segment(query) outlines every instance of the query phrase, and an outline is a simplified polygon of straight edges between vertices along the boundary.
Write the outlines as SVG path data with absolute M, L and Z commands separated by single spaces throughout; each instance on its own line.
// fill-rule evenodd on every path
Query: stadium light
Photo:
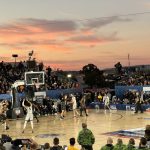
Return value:
M 67 78 L 71 78 L 72 76 L 72 74 L 68 74 L 67 77 Z
M 12 54 L 12 56 L 15 60 L 15 67 L 16 65 L 16 59 L 18 56 L 18 54 Z

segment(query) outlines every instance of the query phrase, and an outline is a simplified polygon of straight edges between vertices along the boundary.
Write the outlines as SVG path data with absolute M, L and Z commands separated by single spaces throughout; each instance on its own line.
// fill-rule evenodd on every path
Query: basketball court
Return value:
M 94 145 L 94 150 L 98 150 L 101 146 L 105 144 L 108 136 L 111 136 L 114 140 L 114 144 L 115 144 L 118 137 L 122 138 L 124 143 L 128 144 L 127 143 L 130 137 L 134 137 L 136 141 L 136 145 L 138 145 L 139 139 L 140 137 L 144 135 L 144 127 L 148 124 L 150 124 L 150 112 L 144 112 L 143 114 L 139 113 L 140 114 L 134 114 L 133 111 L 120 111 L 112 110 L 110 114 L 108 110 L 106 113 L 102 110 L 91 109 L 90 111 L 89 109 L 89 115 L 87 118 L 86 116 L 80 117 L 73 117 L 73 112 L 67 112 L 65 119 L 61 120 L 60 121 L 59 115 L 57 116 L 50 115 L 48 116 L 39 116 L 40 123 L 36 123 L 36 120 L 34 120 L 34 133 L 31 132 L 31 129 L 30 122 L 27 123 L 27 127 L 24 134 L 22 132 L 24 122 L 24 118 L 17 120 L 10 120 L 9 123 L 10 129 L 7 131 L 3 131 L 1 127 L 0 132 L 1 133 L 10 135 L 13 139 L 18 138 L 32 138 L 40 144 L 44 144 L 45 142 L 49 142 L 52 146 L 52 142 L 54 137 L 58 137 L 60 140 L 60 145 L 69 145 L 69 138 L 73 137 L 77 138 L 78 133 L 81 129 L 81 124 L 84 122 L 88 123 L 87 124 L 89 129 L 91 129 L 95 136 L 96 140 L 95 144 Z M 76 146 L 80 148 L 80 147 L 77 143 Z

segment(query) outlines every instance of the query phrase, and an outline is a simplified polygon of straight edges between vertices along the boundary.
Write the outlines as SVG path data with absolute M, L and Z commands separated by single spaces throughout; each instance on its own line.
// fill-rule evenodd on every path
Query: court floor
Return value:
M 24 122 L 24 118 L 22 119 L 9 121 L 10 130 L 4 131 L 0 127 L 0 133 L 6 134 L 10 135 L 13 139 L 18 138 L 32 138 L 38 142 L 40 144 L 44 144 L 45 142 L 49 142 L 51 146 L 52 144 L 53 138 L 57 136 L 60 140 L 60 145 L 69 145 L 69 138 L 73 137 L 77 138 L 78 133 L 81 129 L 81 123 L 86 122 L 88 126 L 88 128 L 92 130 L 93 134 L 95 135 L 96 141 L 94 145 L 94 150 L 99 150 L 101 146 L 105 144 L 108 137 L 110 135 L 113 139 L 115 144 L 118 137 L 116 134 L 112 135 L 106 134 L 105 133 L 123 130 L 128 130 L 132 129 L 133 130 L 139 128 L 143 128 L 148 124 L 150 124 L 150 112 L 144 112 L 143 114 L 139 113 L 140 114 L 135 114 L 131 111 L 117 111 L 115 110 L 104 112 L 104 110 L 98 110 L 92 109 L 88 111 L 90 112 L 88 117 L 85 116 L 81 117 L 73 117 L 73 112 L 67 112 L 65 119 L 61 120 L 60 121 L 59 115 L 55 116 L 50 115 L 48 116 L 39 117 L 40 122 L 36 124 L 36 120 L 34 118 L 34 133 L 31 132 L 31 128 L 30 123 L 27 123 L 27 128 L 26 128 L 24 133 L 22 133 L 22 130 Z M 128 141 L 131 136 L 132 138 L 132 134 L 127 135 L 125 138 L 122 134 L 120 135 L 123 140 L 123 142 L 127 144 Z M 139 139 L 137 136 L 136 141 L 136 145 L 138 145 Z M 76 142 L 76 145 L 79 149 L 80 147 Z

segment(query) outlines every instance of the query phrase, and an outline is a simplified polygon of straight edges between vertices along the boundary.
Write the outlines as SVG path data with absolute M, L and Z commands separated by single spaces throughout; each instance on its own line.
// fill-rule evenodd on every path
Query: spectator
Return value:
M 108 143 L 99 150 L 113 150 L 114 148 L 113 144 L 111 143 L 113 143 L 113 139 L 110 137 L 108 137 L 107 142 Z
M 54 146 L 49 150 L 63 150 L 62 146 L 59 145 L 59 138 L 55 137 L 53 140 L 53 142 Z
M 31 138 L 29 142 L 30 146 L 30 150 L 37 150 L 39 147 L 38 143 L 32 139 Z
M 4 147 L 2 143 L 0 143 L 0 150 L 6 150 L 5 145 Z
M 123 150 L 126 146 L 125 144 L 124 146 L 122 139 L 119 138 L 117 141 L 117 144 L 115 145 L 113 150 Z
M 146 125 L 145 132 L 144 138 L 145 137 L 147 141 L 150 141 L 150 125 Z
M 125 149 L 123 150 L 136 150 L 135 145 L 134 147 L 135 143 L 135 141 L 132 137 L 131 139 L 130 137 L 129 142 Z
M 149 150 L 149 147 L 148 149 L 146 144 L 147 144 L 146 138 L 142 137 L 140 140 L 139 146 L 138 150 Z
M 50 150 L 50 144 L 49 143 L 45 143 L 44 146 L 44 150 Z
M 70 145 L 67 150 L 80 150 L 78 148 L 74 147 L 75 143 L 75 138 L 70 138 Z
M 95 140 L 95 138 L 91 130 L 87 129 L 87 124 L 86 123 L 82 123 L 82 127 L 83 129 L 79 132 L 77 140 L 79 144 L 80 146 L 81 144 L 81 147 L 86 149 L 89 150 L 93 150 L 92 145 L 94 144 Z
M 148 147 L 150 148 L 150 125 L 146 125 L 145 133 L 144 137 L 146 138 Z

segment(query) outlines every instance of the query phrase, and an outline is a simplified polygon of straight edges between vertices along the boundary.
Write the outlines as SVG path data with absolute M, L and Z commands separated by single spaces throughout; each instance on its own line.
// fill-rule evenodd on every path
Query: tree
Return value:
M 86 84 L 90 86 L 91 88 L 95 86 L 99 87 L 103 87 L 104 85 L 104 80 L 103 71 L 101 71 L 93 64 L 87 64 L 89 65 L 85 65 L 82 69 L 82 73 L 84 74 L 84 78 L 83 79 L 85 83 Z

